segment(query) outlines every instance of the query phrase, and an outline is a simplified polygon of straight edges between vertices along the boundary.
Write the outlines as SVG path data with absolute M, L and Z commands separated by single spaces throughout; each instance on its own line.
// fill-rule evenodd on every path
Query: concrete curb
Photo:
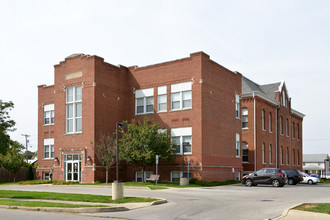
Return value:
M 275 217 L 277 218 L 267 219 L 270 220 L 279 220 L 284 218 L 287 217 L 288 214 L 290 210 L 295 208 L 305 203 L 300 203 L 298 204 L 297 204 L 289 208 L 284 210 L 281 215 L 282 216 Z
M 124 203 L 123 206 L 113 207 L 96 207 L 76 208 L 66 208 L 46 207 L 34 207 L 16 206 L 0 205 L 0 208 L 14 209 L 18 209 L 32 211 L 38 211 L 53 212 L 74 213 L 91 213 L 110 212 L 127 211 L 135 208 L 126 208 Z M 156 198 L 161 200 L 154 201 L 146 205 L 138 207 L 136 208 L 148 207 L 156 205 L 164 204 L 168 202 L 166 199 L 158 198 Z

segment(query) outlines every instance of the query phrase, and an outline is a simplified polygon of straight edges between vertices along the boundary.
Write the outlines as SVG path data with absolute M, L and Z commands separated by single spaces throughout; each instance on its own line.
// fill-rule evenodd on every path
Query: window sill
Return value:
M 242 164 L 251 164 L 248 162 L 242 162 Z
M 262 131 L 267 131 L 264 129 L 262 129 Z
M 44 127 L 49 126 L 53 126 L 54 124 L 55 123 L 51 124 L 43 124 L 43 126 L 46 126 Z
M 240 120 L 240 117 L 236 117 L 236 119 Z
M 272 134 L 274 132 L 270 131 L 268 132 Z
M 73 133 L 65 133 L 65 135 L 72 135 L 83 134 L 83 132 L 77 132 Z
M 154 112 L 150 112 L 146 113 L 135 113 L 135 116 L 146 115 L 154 114 Z
M 157 113 L 167 113 L 167 110 L 162 110 L 164 111 L 157 111 Z
M 187 110 L 192 110 L 192 108 L 185 108 L 183 109 L 171 109 L 170 112 L 182 111 Z
M 44 158 L 41 160 L 48 161 L 54 160 L 54 158 Z
M 184 156 L 192 156 L 192 153 L 184 153 Z M 182 156 L 182 153 L 176 153 L 178 154 L 174 154 L 177 156 Z
M 249 128 L 248 127 L 244 127 L 244 128 L 241 129 L 243 130 L 249 130 Z
M 236 158 L 242 158 L 240 156 L 236 156 Z

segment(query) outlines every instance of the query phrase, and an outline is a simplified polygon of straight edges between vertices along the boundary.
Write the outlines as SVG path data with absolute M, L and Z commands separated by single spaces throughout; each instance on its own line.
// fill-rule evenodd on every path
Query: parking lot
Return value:
M 246 187 L 240 184 L 227 186 L 194 188 L 183 188 L 185 189 L 174 188 L 163 190 L 156 190 L 129 188 L 125 188 L 125 196 L 135 196 L 164 198 L 168 200 L 168 203 L 161 205 L 120 212 L 89 214 L 83 214 L 83 216 L 56 214 L 58 213 L 47 213 L 47 219 L 57 219 L 61 217 L 65 218 L 76 219 L 94 219 L 99 217 L 117 219 L 264 219 L 273 218 L 281 215 L 284 210 L 300 203 L 319 202 L 325 202 L 330 203 L 330 184 L 309 185 L 305 184 L 291 185 L 287 185 L 275 188 L 269 185 L 259 185 L 256 187 Z M 0 189 L 46 191 L 73 193 L 85 193 L 94 194 L 111 195 L 111 187 L 83 186 L 53 186 L 49 185 L 37 186 L 16 186 L 0 186 Z M 42 218 L 46 213 L 2 209 L 0 211 L 1 215 L 7 217 L 4 219 L 16 219 L 23 216 L 25 220 L 31 219 Z

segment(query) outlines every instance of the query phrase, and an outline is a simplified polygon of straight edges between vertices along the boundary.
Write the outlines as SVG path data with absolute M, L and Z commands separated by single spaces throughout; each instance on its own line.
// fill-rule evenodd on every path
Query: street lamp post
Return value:
M 123 183 L 119 181 L 119 145 L 118 140 L 119 132 L 119 128 L 126 128 L 127 126 L 127 124 L 122 122 L 117 122 L 116 125 L 116 164 L 116 179 L 112 184 L 112 200 L 124 199 L 124 188 Z
M 118 139 L 119 133 L 119 128 L 126 128 L 127 126 L 127 124 L 122 122 L 117 122 L 116 125 L 116 182 L 119 182 L 119 145 L 118 140 L 119 138 Z

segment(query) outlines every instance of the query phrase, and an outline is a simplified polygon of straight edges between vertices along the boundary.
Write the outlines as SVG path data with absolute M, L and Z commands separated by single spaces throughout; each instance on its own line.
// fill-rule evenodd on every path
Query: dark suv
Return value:
M 288 184 L 291 185 L 295 185 L 303 180 L 303 178 L 298 171 L 299 170 L 291 169 L 284 169 L 285 172 L 287 176 L 288 180 Z
M 285 184 L 287 180 L 285 172 L 283 170 L 274 168 L 264 168 L 243 177 L 242 180 L 242 184 L 244 184 L 247 186 L 255 186 L 258 184 L 270 184 L 275 187 L 279 187 L 277 186 L 283 187 Z

